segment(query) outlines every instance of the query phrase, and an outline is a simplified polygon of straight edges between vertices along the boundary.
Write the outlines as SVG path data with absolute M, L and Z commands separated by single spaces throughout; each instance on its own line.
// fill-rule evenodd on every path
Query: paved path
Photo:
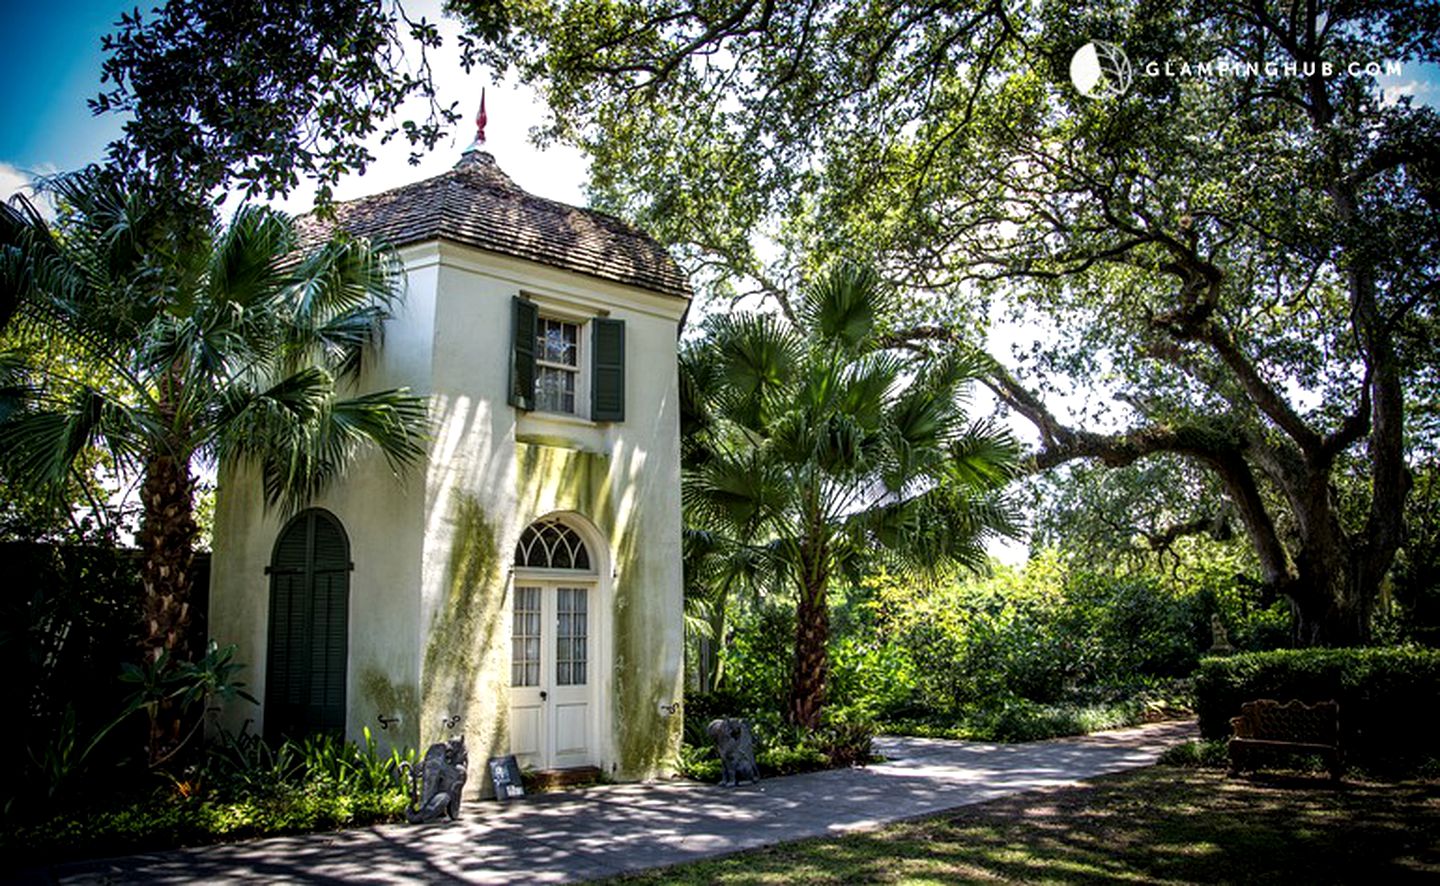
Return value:
M 1163 747 L 1196 734 L 1192 723 L 1166 723 L 1075 738 L 1013 745 L 886 737 L 877 740 L 877 748 L 888 761 L 862 768 L 771 779 L 732 790 L 682 783 L 600 786 L 575 793 L 541 795 L 502 808 L 491 801 L 469 806 L 461 822 L 415 827 L 393 825 L 325 834 L 277 838 L 60 866 L 52 872 L 63 883 L 418 883 L 462 881 L 476 883 L 563 882 L 603 877 L 791 840 L 871 827 L 1037 788 L 1065 785 L 1094 776 L 1152 764 Z

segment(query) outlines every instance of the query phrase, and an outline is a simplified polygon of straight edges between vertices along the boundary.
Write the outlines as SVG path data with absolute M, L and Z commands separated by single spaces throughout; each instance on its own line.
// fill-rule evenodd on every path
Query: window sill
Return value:
M 605 425 L 578 416 L 555 413 L 533 412 L 522 412 L 517 415 L 516 432 L 517 442 L 543 445 L 581 451 L 602 452 L 607 449 Z
M 593 428 L 599 427 L 599 423 L 576 414 L 547 412 L 535 410 L 521 413 L 521 420 L 528 420 L 553 424 Z

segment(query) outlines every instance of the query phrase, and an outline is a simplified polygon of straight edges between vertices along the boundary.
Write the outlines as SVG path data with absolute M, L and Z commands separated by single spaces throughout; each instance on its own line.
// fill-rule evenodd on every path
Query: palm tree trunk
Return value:
M 828 548 L 823 536 L 823 521 L 813 513 L 807 521 L 811 530 L 799 545 L 799 598 L 797 604 L 795 654 L 789 714 L 791 722 L 808 729 L 820 727 L 828 667 L 827 649 L 829 632 L 828 598 Z
M 141 527 L 137 540 L 142 554 L 143 616 L 145 621 L 142 648 L 146 660 L 155 661 L 166 649 L 176 661 L 187 661 L 190 655 L 187 633 L 190 621 L 192 546 L 197 531 L 193 511 L 193 481 L 188 459 L 167 454 L 152 455 L 146 464 L 141 493 L 143 511 Z
M 828 604 L 824 580 L 817 585 L 808 581 L 801 589 L 796 616 L 796 645 L 789 714 L 792 723 L 813 730 L 820 726 L 828 666 L 827 652 L 828 632 Z
M 137 538 L 142 554 L 141 574 L 143 593 L 142 611 L 144 620 L 142 654 L 147 662 L 155 662 L 167 651 L 173 664 L 191 659 L 189 644 L 192 544 L 197 530 L 193 515 L 193 483 L 188 460 L 167 453 L 151 455 L 146 464 L 142 490 L 142 524 Z M 173 705 L 165 701 L 151 712 L 147 748 L 152 767 L 168 757 L 179 743 L 186 724 Z

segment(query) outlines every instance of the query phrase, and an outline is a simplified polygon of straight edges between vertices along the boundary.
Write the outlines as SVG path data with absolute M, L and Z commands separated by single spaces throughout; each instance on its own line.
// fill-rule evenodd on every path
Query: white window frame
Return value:
M 536 376 L 535 412 L 545 415 L 588 420 L 590 409 L 590 373 L 588 363 L 589 353 L 590 317 L 578 316 L 561 311 L 552 310 L 542 302 L 537 302 L 537 324 L 543 328 L 545 321 L 557 322 L 572 325 L 576 328 L 576 364 L 572 366 L 546 360 L 541 357 L 540 342 L 542 337 L 537 329 L 535 366 Z M 546 369 L 570 372 L 575 376 L 575 391 L 574 412 L 567 412 L 544 408 L 541 403 L 540 374 Z

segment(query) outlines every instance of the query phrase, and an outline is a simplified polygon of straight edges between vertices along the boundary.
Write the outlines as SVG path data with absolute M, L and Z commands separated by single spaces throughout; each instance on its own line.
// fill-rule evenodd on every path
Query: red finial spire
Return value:
M 477 129 L 476 140 L 477 144 L 484 144 L 486 140 L 485 132 L 485 128 L 487 121 L 485 98 L 485 90 L 482 86 L 482 96 L 478 113 L 476 119 Z

